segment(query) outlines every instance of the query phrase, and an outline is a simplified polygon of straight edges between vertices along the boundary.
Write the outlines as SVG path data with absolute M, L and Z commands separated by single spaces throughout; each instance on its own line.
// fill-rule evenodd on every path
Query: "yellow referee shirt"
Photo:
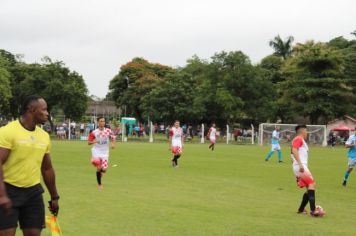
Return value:
M 41 167 L 43 158 L 46 153 L 49 153 L 50 147 L 50 139 L 48 133 L 39 127 L 36 126 L 35 131 L 28 131 L 22 126 L 18 120 L 16 120 L 0 128 L 0 147 L 12 150 L 7 160 L 3 165 L 4 181 L 5 182 L 18 187 L 30 187 L 40 183 L 41 175 Z

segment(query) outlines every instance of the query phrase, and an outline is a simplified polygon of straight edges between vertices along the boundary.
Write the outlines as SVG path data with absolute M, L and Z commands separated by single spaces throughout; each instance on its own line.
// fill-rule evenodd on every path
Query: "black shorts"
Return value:
M 9 215 L 5 215 L 4 209 L 0 207 L 0 230 L 3 229 L 16 228 L 18 221 L 21 229 L 32 228 L 41 229 L 45 227 L 45 212 L 43 199 L 42 194 L 44 191 L 40 184 L 27 188 L 22 188 L 18 187 L 5 183 L 6 190 L 7 194 L 10 199 L 12 203 L 12 207 L 11 211 Z

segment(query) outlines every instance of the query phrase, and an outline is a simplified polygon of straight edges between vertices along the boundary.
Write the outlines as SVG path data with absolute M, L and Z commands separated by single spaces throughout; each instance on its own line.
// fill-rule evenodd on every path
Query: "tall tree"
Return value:
M 46 99 L 50 113 L 54 107 L 62 109 L 66 117 L 73 119 L 80 119 L 83 114 L 85 113 L 87 105 L 87 88 L 82 76 L 75 72 L 70 71 L 64 64 L 63 62 L 53 62 L 48 58 L 44 58 L 44 64 L 33 63 L 35 64 L 27 64 L 23 62 L 18 62 L 10 68 L 11 74 L 11 84 L 13 96 L 11 103 L 11 112 L 13 117 L 17 117 L 19 114 L 19 108 L 24 98 L 29 95 L 34 94 L 41 95 Z
M 309 118 L 312 124 L 316 124 L 320 118 L 328 119 L 343 115 L 347 112 L 347 106 L 344 104 L 349 104 L 353 99 L 352 88 L 343 77 L 343 57 L 337 50 L 330 48 L 326 43 L 316 43 L 310 41 L 304 44 L 298 44 L 294 49 L 294 55 L 286 61 L 283 70 L 286 81 L 280 83 L 280 87 L 283 92 L 283 95 L 280 100 L 282 104 L 288 104 L 290 109 L 295 110 L 301 115 Z
M 284 59 L 288 58 L 291 54 L 292 52 L 293 44 L 292 46 L 294 40 L 293 36 L 291 36 L 287 37 L 284 41 L 278 34 L 273 40 L 270 40 L 269 44 L 275 51 L 275 53 L 274 54 L 283 58 Z
M 11 77 L 10 73 L 7 69 L 9 62 L 0 54 L 0 116 L 4 116 L 8 111 L 10 104 L 10 100 L 12 97 L 10 81 Z
M 126 109 L 127 115 L 133 116 L 137 118 L 141 121 L 145 121 L 145 113 L 142 109 L 143 97 L 157 86 L 159 86 L 166 77 L 175 72 L 173 68 L 159 64 L 150 63 L 142 58 L 135 58 L 130 62 L 122 66 L 121 67 L 119 73 L 110 81 L 108 97 L 112 98 L 115 102 L 117 106 L 122 107 L 125 112 Z

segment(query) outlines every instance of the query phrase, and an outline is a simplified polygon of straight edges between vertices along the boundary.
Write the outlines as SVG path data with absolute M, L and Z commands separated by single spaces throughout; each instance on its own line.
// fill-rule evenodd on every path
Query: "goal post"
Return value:
M 293 139 L 296 135 L 295 128 L 298 124 L 287 124 L 267 123 L 263 123 L 259 125 L 259 145 L 271 144 L 271 139 L 272 133 L 278 125 L 279 129 L 280 127 L 280 132 L 281 144 L 290 144 Z M 311 144 L 319 145 L 323 146 L 327 146 L 327 131 L 325 125 L 307 125 L 308 131 L 308 139 L 307 141 Z

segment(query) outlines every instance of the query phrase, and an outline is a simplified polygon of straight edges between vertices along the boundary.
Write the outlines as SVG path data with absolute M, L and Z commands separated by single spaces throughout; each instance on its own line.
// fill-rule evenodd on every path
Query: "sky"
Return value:
M 283 38 L 292 35 L 296 42 L 303 42 L 307 40 L 326 41 L 339 36 L 352 39 L 350 32 L 356 30 L 356 0 L 350 0 L 0 0 L 0 47 L 14 54 L 23 54 L 25 63 L 41 62 L 41 57 L 48 56 L 53 60 L 63 61 L 70 69 L 76 71 L 83 76 L 88 87 L 90 95 L 95 95 L 103 98 L 107 94 L 109 82 L 119 71 L 121 66 L 135 57 L 142 57 L 152 62 L 176 67 L 185 65 L 187 60 L 194 55 L 207 60 L 217 52 L 223 51 L 241 51 L 248 55 L 253 63 L 257 63 L 264 57 L 273 52 L 267 43 L 278 34 Z

